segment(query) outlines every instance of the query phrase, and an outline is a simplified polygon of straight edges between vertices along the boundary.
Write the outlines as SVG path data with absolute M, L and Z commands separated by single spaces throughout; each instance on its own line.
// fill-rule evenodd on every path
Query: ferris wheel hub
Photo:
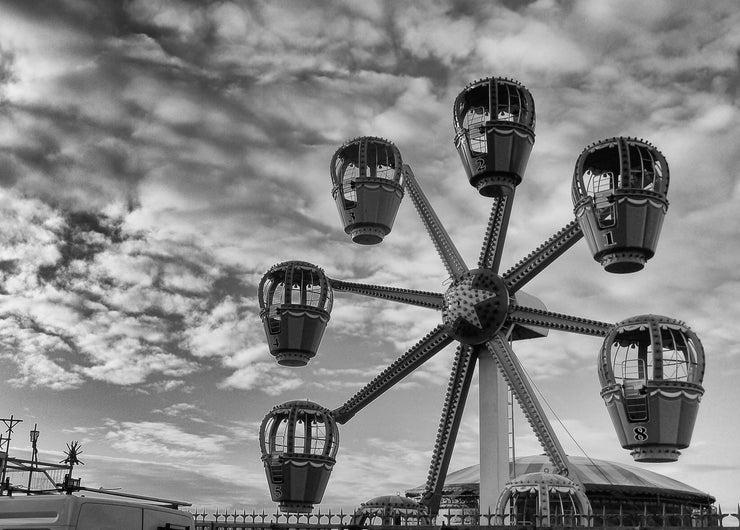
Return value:
M 449 333 L 460 342 L 471 345 L 484 343 L 492 339 L 504 323 L 507 317 L 509 305 L 509 297 L 507 288 L 502 278 L 489 269 L 477 269 L 466 272 L 462 275 L 452 284 L 444 295 L 442 313 L 443 321 Z

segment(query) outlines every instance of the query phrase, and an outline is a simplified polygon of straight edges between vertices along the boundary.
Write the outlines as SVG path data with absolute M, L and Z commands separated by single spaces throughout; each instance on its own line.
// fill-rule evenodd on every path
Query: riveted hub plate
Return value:
M 475 269 L 465 273 L 453 283 L 444 295 L 444 302 L 442 312 L 443 321 L 450 334 L 456 339 L 465 344 L 481 344 L 490 340 L 503 325 L 508 314 L 509 298 L 505 283 L 501 277 L 488 269 Z

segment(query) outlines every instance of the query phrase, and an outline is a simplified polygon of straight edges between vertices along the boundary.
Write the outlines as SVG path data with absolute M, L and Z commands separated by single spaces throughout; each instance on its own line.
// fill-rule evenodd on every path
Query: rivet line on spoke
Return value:
M 442 304 L 441 300 L 437 303 L 420 300 L 413 297 L 414 294 L 433 297 L 441 297 L 441 294 L 428 291 L 420 291 L 402 288 L 397 288 L 365 284 L 349 283 L 337 280 L 334 280 L 335 289 L 341 292 L 352 292 L 358 294 L 407 303 L 431 308 L 442 309 Z M 406 294 L 411 296 L 403 296 Z
M 505 196 L 497 199 L 497 205 L 493 207 L 489 218 L 484 242 L 479 259 L 479 267 L 491 269 L 493 262 L 492 248 L 498 244 L 501 228 L 508 198 Z
M 412 366 L 431 351 L 438 348 L 441 343 L 449 340 L 449 336 L 444 329 L 444 326 L 441 324 L 427 335 L 378 375 L 367 385 L 348 400 L 345 405 L 340 408 L 343 410 L 352 409 L 372 395 L 388 383 L 392 381 L 407 369 Z
M 509 288 L 515 288 L 518 283 L 526 277 L 557 250 L 580 233 L 581 229 L 576 220 L 574 220 L 538 247 L 526 257 L 522 259 L 505 274 L 506 283 Z
M 427 208 L 425 203 L 417 189 L 415 179 L 414 182 L 406 187 L 412 196 L 412 201 L 416 209 L 423 221 L 425 227 L 434 244 L 435 248 L 442 259 L 449 274 L 453 277 L 458 276 L 459 272 L 466 269 L 465 265 L 459 261 L 449 246 L 449 242 L 433 221 L 433 217 Z M 450 262 L 454 262 L 454 266 L 458 270 L 452 270 L 453 264 Z
M 508 317 L 509 321 L 519 324 L 555 329 L 597 336 L 606 336 L 611 325 L 603 322 L 564 314 L 556 313 L 536 308 L 522 307 L 512 305 L 509 309 L 510 313 Z M 549 316 L 564 320 L 572 321 L 570 324 L 562 322 L 553 322 L 545 318 L 539 319 L 532 317 L 513 314 L 518 310 L 525 311 L 528 313 L 539 315 L 545 317 Z
M 452 369 L 452 376 L 449 381 L 443 408 L 444 414 L 440 421 L 436 437 L 432 463 L 427 477 L 426 490 L 430 492 L 439 476 L 442 460 L 441 456 L 444 452 L 448 443 L 453 421 L 460 405 L 466 372 L 470 369 L 470 365 L 473 359 L 472 347 L 466 346 L 461 349 L 455 357 Z
M 498 342 L 498 348 L 502 355 L 495 355 L 495 359 L 500 363 L 505 362 L 507 366 L 502 368 L 501 372 L 506 382 L 514 390 L 514 395 L 519 403 L 528 422 L 553 465 L 557 468 L 561 474 L 568 475 L 567 465 L 560 459 L 557 447 L 549 436 L 543 436 L 547 431 L 546 427 L 543 421 L 539 418 L 539 414 L 533 400 L 527 391 L 524 383 L 506 347 L 502 342 L 500 335 L 492 340 Z M 508 375 L 510 373 L 518 378 L 515 385 Z M 500 359 L 503 355 L 504 359 Z

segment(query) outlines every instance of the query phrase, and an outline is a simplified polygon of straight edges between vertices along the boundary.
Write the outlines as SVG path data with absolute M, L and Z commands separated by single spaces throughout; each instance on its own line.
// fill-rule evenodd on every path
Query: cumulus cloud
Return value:
M 141 455 L 158 456 L 176 459 L 189 459 L 213 455 L 223 451 L 225 443 L 229 441 L 228 437 L 220 434 L 206 435 L 189 433 L 170 423 L 158 422 L 116 422 L 111 420 L 106 422 L 108 431 L 105 436 L 113 448 L 134 455 Z
M 175 403 L 161 410 L 157 409 L 151 412 L 155 413 L 159 413 L 171 416 L 178 416 L 191 413 L 200 410 L 197 406 L 190 403 Z
M 271 395 L 279 395 L 292 390 L 300 388 L 303 384 L 302 378 L 296 377 L 289 369 L 276 369 L 273 363 L 262 362 L 252 364 L 238 368 L 222 382 L 222 387 L 246 390 L 257 389 L 261 390 Z
M 219 285 L 239 286 L 239 280 L 227 280 L 228 273 L 201 250 L 127 231 L 122 222 L 99 213 L 67 213 L 33 199 L 26 199 L 12 192 L 3 192 L 3 217 L 10 229 L 3 232 L 3 287 L 5 294 L 0 302 L 5 318 L 4 358 L 15 361 L 23 376 L 12 379 L 14 384 L 29 383 L 57 388 L 78 387 L 85 378 L 121 385 L 142 384 L 155 374 L 169 378 L 182 378 L 203 370 L 198 358 L 217 357 L 225 367 L 247 370 L 255 362 L 262 362 L 261 373 L 269 373 L 266 348 L 257 346 L 261 341 L 261 328 L 253 300 L 241 303 L 241 294 L 218 293 Z M 253 388 L 255 383 L 241 382 L 239 388 Z M 239 378 L 232 379 L 227 378 L 223 384 L 230 385 Z
M 363 499 L 359 502 L 364 502 L 379 495 L 376 484 L 382 482 L 391 494 L 403 491 L 419 484 L 408 484 L 409 476 L 425 477 L 430 451 L 416 440 L 408 439 L 386 440 L 379 438 L 370 438 L 368 442 L 368 454 L 349 449 L 342 452 L 342 458 L 334 468 L 331 481 L 327 487 L 327 494 L 333 501 L 335 506 L 342 506 L 353 503 L 357 504 L 356 499 Z M 364 481 L 357 481 L 358 476 L 366 477 Z M 418 483 L 424 483 L 421 478 Z
M 53 350 L 56 344 L 45 344 L 34 337 L 16 350 L 17 354 L 11 355 L 4 353 L 2 357 L 15 363 L 18 375 L 9 377 L 7 381 L 15 387 L 32 386 L 30 387 L 43 386 L 56 390 L 64 390 L 81 386 L 83 379 L 79 374 L 72 372 L 65 368 L 48 356 L 37 351 L 28 351 L 24 348 L 38 348 L 48 352 Z M 14 337 L 23 337 L 22 333 L 15 332 Z

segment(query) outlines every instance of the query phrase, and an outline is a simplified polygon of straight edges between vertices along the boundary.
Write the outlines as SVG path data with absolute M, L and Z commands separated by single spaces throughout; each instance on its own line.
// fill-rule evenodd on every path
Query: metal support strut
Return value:
M 582 334 L 596 336 L 606 336 L 613 325 L 607 323 L 548 311 L 540 309 L 515 305 L 509 306 L 509 314 L 506 322 L 529 326 L 549 328 L 550 329 Z
M 473 375 L 478 354 L 473 346 L 460 344 L 456 354 L 449 382 L 439 426 L 425 489 L 420 502 L 428 507 L 429 513 L 433 516 L 438 513 L 442 496 L 442 492 L 464 408 Z
M 443 325 L 441 324 L 395 361 L 340 407 L 331 412 L 338 424 L 343 424 L 350 420 L 354 415 L 412 372 L 453 341 Z
M 361 295 L 389 300 L 401 303 L 440 310 L 443 308 L 443 295 L 439 293 L 373 285 L 342 281 L 329 278 L 329 283 L 334 290 L 340 292 L 349 292 Z
M 564 450 L 556 436 L 550 423 L 534 393 L 533 389 L 529 382 L 519 361 L 508 342 L 502 334 L 498 333 L 487 345 L 489 351 L 496 359 L 503 375 L 520 405 L 525 416 L 541 444 L 547 456 L 552 463 L 556 473 L 567 476 L 582 488 L 582 484 L 570 464 Z
M 457 278 L 469 270 L 443 226 L 417 182 L 410 166 L 404 164 L 404 184 L 420 217 L 426 228 L 450 276 Z
M 503 278 L 509 289 L 510 294 L 513 294 L 531 280 L 547 266 L 571 247 L 584 235 L 577 221 L 573 220 L 534 251 L 521 260 L 504 274 Z
M 486 268 L 498 273 L 510 216 L 512 208 L 514 196 L 514 190 L 510 194 L 495 198 L 493 204 L 486 231 L 478 263 L 479 268 Z

